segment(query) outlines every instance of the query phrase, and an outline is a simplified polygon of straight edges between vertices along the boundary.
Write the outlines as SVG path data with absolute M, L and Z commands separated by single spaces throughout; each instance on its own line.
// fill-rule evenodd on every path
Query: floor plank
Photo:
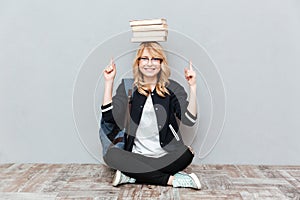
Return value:
M 185 171 L 189 173 L 192 172 L 196 173 L 200 180 L 203 187 L 202 190 L 196 190 L 185 188 L 175 188 L 151 185 L 131 184 L 127 184 L 112 188 L 111 183 L 114 171 L 106 166 L 98 164 L 12 164 L 0 164 L 0 199 L 58 199 L 109 199 L 113 200 L 124 199 L 140 199 L 144 200 L 163 199 L 247 199 L 295 199 L 300 200 L 300 166 L 285 166 L 243 165 L 191 165 Z

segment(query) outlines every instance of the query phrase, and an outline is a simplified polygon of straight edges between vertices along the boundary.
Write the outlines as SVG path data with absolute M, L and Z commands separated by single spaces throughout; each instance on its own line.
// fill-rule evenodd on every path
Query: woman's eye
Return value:
M 152 58 L 153 61 L 160 61 L 160 59 L 158 58 Z

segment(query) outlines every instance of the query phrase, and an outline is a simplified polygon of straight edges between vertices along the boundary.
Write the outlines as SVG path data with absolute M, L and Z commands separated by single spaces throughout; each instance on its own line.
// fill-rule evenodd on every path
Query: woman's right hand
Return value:
M 109 67 L 108 65 L 103 71 L 103 73 L 105 80 L 105 81 L 112 82 L 114 79 L 116 75 L 116 66 L 112 57 Z

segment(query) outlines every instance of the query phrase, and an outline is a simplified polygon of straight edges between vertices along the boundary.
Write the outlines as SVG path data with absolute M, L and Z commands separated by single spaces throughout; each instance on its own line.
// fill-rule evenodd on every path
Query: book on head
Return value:
M 161 30 L 167 30 L 168 26 L 166 24 L 162 24 L 160 25 L 152 25 L 138 26 L 134 26 L 132 27 L 132 31 L 153 31 L 158 30 L 156 31 Z
M 131 38 L 131 42 L 153 42 L 151 41 L 163 42 L 167 40 L 167 37 L 165 36 L 151 36 L 147 37 L 135 37 Z
M 133 20 L 129 21 L 131 27 L 132 26 L 148 25 L 153 25 L 157 24 L 157 25 L 161 24 L 165 24 L 167 23 L 166 20 L 167 19 L 161 18 L 157 19 L 151 19 L 137 20 Z
M 133 37 L 142 37 L 157 36 L 166 36 L 168 35 L 168 31 L 166 30 L 155 30 L 153 31 L 133 31 Z
M 131 39 L 131 42 L 144 42 L 159 41 L 159 42 L 168 40 L 167 39 L 168 33 L 168 26 L 166 20 L 166 19 L 161 18 L 159 19 L 154 19 L 136 20 L 132 20 L 130 21 L 130 25 L 132 30 L 133 36 Z

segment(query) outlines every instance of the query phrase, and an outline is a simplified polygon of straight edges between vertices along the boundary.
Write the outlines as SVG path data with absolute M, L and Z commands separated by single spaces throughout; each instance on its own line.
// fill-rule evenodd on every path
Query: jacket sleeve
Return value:
M 123 82 L 117 87 L 116 94 L 115 94 L 112 99 L 112 103 L 111 103 L 104 105 L 101 106 L 102 116 L 102 120 L 106 121 L 104 122 L 112 123 L 116 124 L 120 129 L 124 128 L 124 120 L 126 112 L 128 100 L 128 98 L 126 94 Z
M 190 113 L 187 108 L 189 103 L 187 99 L 187 94 L 182 86 L 176 82 L 172 80 L 170 80 L 170 84 L 169 88 L 171 93 L 171 107 L 176 116 L 181 120 L 183 124 L 190 126 L 192 126 L 196 123 L 197 117 L 197 115 L 195 116 Z

